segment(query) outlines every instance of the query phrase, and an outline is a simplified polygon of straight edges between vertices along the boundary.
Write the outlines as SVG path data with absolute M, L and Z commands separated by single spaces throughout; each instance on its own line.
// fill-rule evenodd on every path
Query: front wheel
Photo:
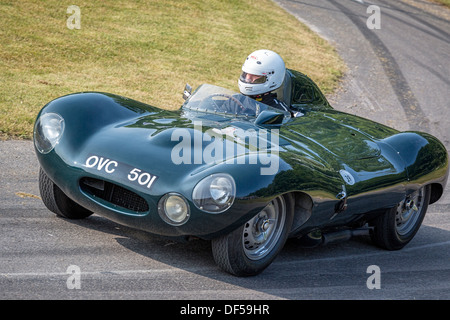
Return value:
M 44 171 L 40 167 L 39 176 L 39 186 L 41 197 L 45 205 L 49 210 L 53 212 L 59 216 L 70 219 L 82 219 L 87 217 L 93 214 L 92 212 L 79 205 L 72 200 L 64 194 L 62 190 L 50 179 Z
M 262 210 L 255 216 L 238 229 L 226 235 L 212 240 L 212 249 L 214 258 L 219 267 L 232 274 L 238 276 L 250 276 L 257 275 L 269 266 L 283 247 L 285 243 L 289 233 L 293 218 L 293 204 L 292 197 L 288 195 L 286 196 L 279 196 L 274 199 Z
M 425 216 L 428 206 L 430 198 L 431 190 L 430 186 L 426 186 L 419 189 L 408 196 L 396 206 L 374 220 L 371 224 L 374 228 L 372 238 L 376 245 L 389 250 L 399 250 L 412 240 L 420 227 Z

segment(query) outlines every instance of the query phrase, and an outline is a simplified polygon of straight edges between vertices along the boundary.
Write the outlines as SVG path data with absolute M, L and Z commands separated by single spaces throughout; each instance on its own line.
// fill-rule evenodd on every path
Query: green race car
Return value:
M 187 85 L 184 93 L 185 103 L 178 111 L 165 110 L 112 94 L 92 92 L 71 94 L 54 100 L 42 108 L 35 123 L 34 142 L 40 166 L 39 185 L 42 198 L 48 209 L 60 216 L 71 219 L 85 218 L 95 213 L 127 226 L 164 236 L 188 238 L 193 237 L 211 240 L 214 259 L 222 269 L 239 276 L 255 275 L 264 270 L 279 253 L 288 237 L 296 237 L 308 245 L 316 245 L 364 234 L 370 235 L 375 244 L 390 250 L 400 249 L 412 239 L 418 230 L 426 213 L 428 204 L 436 202 L 442 195 L 448 176 L 449 167 L 447 150 L 434 136 L 419 132 L 401 132 L 369 120 L 334 110 L 314 82 L 300 72 L 287 70 L 284 84 L 277 92 L 278 97 L 291 107 L 292 112 L 286 112 L 267 106 L 248 97 L 223 88 L 207 84 L 199 86 L 193 94 Z

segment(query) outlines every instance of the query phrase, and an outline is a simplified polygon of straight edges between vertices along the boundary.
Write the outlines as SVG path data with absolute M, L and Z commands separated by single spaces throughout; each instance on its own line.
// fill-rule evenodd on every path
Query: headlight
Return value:
M 177 226 L 186 223 L 189 218 L 189 207 L 185 199 L 181 195 L 174 193 L 169 193 L 162 197 L 158 205 L 158 211 L 162 219 L 169 224 Z
M 45 154 L 50 152 L 55 146 L 59 141 L 63 133 L 64 129 L 64 119 L 59 115 L 55 113 L 46 113 L 39 117 L 35 125 L 34 134 L 34 142 L 36 147 L 39 152 Z
M 234 180 L 230 175 L 221 173 L 219 174 L 214 174 L 203 179 L 194 188 L 192 197 L 195 205 L 201 210 L 212 213 L 220 213 L 225 211 L 233 204 L 236 193 L 236 188 Z

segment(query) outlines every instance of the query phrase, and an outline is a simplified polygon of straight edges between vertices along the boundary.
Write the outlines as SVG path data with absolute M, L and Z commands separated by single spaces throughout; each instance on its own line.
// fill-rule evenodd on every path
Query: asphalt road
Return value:
M 199 240 L 183 243 L 178 243 L 121 226 L 96 215 L 81 221 L 67 221 L 49 212 L 38 198 L 38 165 L 31 141 L 3 141 L 0 145 L 0 299 L 230 299 L 234 300 L 271 299 L 450 299 L 450 185 L 439 203 L 430 206 L 422 227 L 411 243 L 401 251 L 391 252 L 376 248 L 365 238 L 312 249 L 301 248 L 290 240 L 275 262 L 259 276 L 248 278 L 237 278 L 220 271 L 213 261 L 209 242 Z M 330 98 L 335 108 L 367 117 L 403 130 L 425 130 L 437 136 L 450 148 L 450 119 L 446 114 L 450 89 L 450 18 L 450 12 L 423 1 L 371 1 L 381 9 L 381 30 L 369 30 L 366 24 L 368 2 L 346 0 L 306 0 L 277 2 L 335 45 L 349 68 L 341 89 Z M 379 267 L 379 277 L 373 281 L 372 266 Z M 369 288 L 374 284 L 380 284 L 379 288 Z

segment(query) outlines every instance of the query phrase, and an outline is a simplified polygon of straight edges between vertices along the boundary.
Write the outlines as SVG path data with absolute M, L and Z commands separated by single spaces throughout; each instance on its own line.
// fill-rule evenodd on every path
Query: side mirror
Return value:
M 184 89 L 183 95 L 183 99 L 186 100 L 191 96 L 192 91 L 192 87 L 188 84 L 187 83 Z
M 273 112 L 275 111 L 264 110 L 266 111 L 262 111 L 256 119 L 254 124 L 261 125 L 281 125 L 283 121 L 284 117 L 284 113 Z

